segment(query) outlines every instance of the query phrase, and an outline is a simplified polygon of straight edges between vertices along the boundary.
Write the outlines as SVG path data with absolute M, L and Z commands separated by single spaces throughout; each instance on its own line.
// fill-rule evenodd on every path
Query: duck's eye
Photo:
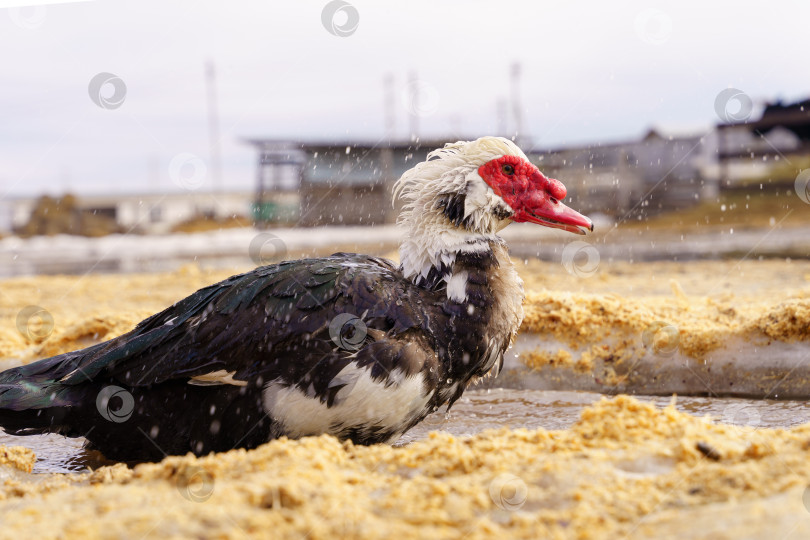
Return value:
M 507 175 L 513 175 L 514 173 L 514 166 L 510 164 L 503 164 L 502 167 L 502 172 Z

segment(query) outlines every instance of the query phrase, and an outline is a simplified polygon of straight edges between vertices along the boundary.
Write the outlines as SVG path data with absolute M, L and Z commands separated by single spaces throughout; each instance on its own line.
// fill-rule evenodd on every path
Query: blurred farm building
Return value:
M 392 206 L 392 190 L 394 182 L 413 165 L 425 159 L 428 152 L 445 144 L 446 140 L 419 141 L 337 142 L 298 142 L 258 139 L 248 140 L 258 151 L 257 191 L 255 195 L 256 207 L 265 210 L 254 215 L 258 223 L 285 223 L 291 214 L 278 202 L 292 194 L 298 194 L 296 223 L 301 226 L 337 225 L 371 225 L 395 222 L 400 209 Z
M 22 236 L 63 234 L 74 234 L 84 236 L 101 236 L 113 233 L 164 233 L 170 231 L 179 224 L 200 217 L 216 217 L 238 215 L 246 215 L 250 209 L 251 194 L 247 192 L 208 193 L 187 191 L 179 193 L 167 193 L 64 196 L 54 198 L 46 196 L 9 198 L 2 201 L 2 207 L 0 229 L 13 231 Z
M 648 214 L 683 208 L 697 203 L 700 198 L 710 197 L 717 193 L 715 183 L 705 178 L 700 168 L 703 161 L 701 136 L 676 137 L 664 135 L 655 130 L 651 130 L 638 141 L 563 148 L 532 152 L 532 157 L 543 172 L 562 181 L 567 187 L 571 204 L 583 211 L 597 211 L 608 214 L 624 214 L 638 207 L 645 208 Z
M 776 188 L 780 186 L 791 187 L 799 171 L 810 168 L 810 99 L 786 105 L 780 102 L 767 104 L 759 118 L 717 125 L 718 150 L 717 171 L 722 189 L 732 190 L 759 189 L 760 184 Z

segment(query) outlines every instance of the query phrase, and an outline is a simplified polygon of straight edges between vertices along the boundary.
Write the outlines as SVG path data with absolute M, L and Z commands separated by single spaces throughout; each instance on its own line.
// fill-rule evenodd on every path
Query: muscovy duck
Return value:
M 132 331 L 106 342 L 0 372 L 0 424 L 9 434 L 22 435 L 50 432 L 87 439 L 88 445 L 113 460 L 141 461 L 190 452 L 198 455 L 240 447 L 251 448 L 281 436 L 295 438 L 326 433 L 361 444 L 393 441 L 442 405 L 451 406 L 474 378 L 497 373 L 523 318 L 523 286 L 498 231 L 512 222 L 529 222 L 581 234 L 594 229 L 590 220 L 559 202 L 567 195 L 561 182 L 545 177 L 513 142 L 500 137 L 484 137 L 474 141 L 449 144 L 428 154 L 428 159 L 403 174 L 394 186 L 394 197 L 406 201 L 398 221 L 408 233 L 400 248 L 400 266 L 382 258 L 346 253 L 263 266 L 202 289 L 138 324 Z

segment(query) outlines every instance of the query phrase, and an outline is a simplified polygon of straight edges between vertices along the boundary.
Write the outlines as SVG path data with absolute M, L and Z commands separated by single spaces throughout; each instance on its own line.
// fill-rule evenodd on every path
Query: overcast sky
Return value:
M 353 0 L 329 18 L 326 1 L 102 0 L 20 8 L 21 1 L 0 2 L 0 112 L 0 195 L 9 196 L 70 191 L 81 193 L 132 192 L 178 189 L 169 172 L 173 157 L 193 155 L 210 164 L 206 110 L 205 61 L 215 62 L 225 181 L 234 188 L 253 184 L 255 155 L 241 138 L 258 137 L 376 141 L 385 134 L 383 78 L 387 72 L 394 76 L 397 136 L 408 136 L 408 72 L 417 72 L 422 99 L 418 104 L 420 135 L 471 138 L 497 131 L 497 100 L 509 97 L 510 66 L 517 61 L 523 66 L 521 87 L 526 131 L 539 147 L 635 138 L 651 125 L 680 132 L 705 130 L 716 121 L 715 98 L 724 88 L 738 88 L 757 102 L 774 99 L 794 100 L 810 95 L 810 74 L 806 59 L 810 2 L 798 0 L 760 2 L 726 1 L 539 2 L 420 0 L 389 2 Z M 112 84 L 103 85 L 91 100 L 89 84 L 101 72 L 119 77 L 118 96 Z M 199 188 L 210 188 L 211 168 Z

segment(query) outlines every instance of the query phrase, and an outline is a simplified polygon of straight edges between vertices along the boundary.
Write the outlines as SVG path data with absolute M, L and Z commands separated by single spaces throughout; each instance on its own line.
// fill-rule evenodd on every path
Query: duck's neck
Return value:
M 523 318 L 523 283 L 509 257 L 505 242 L 495 233 L 488 234 L 474 233 L 457 229 L 430 227 L 430 222 L 411 227 L 411 232 L 400 247 L 401 269 L 404 276 L 418 285 L 433 290 L 445 290 L 448 304 L 481 304 L 480 296 L 486 295 L 488 318 L 511 340 L 517 332 Z
M 439 236 L 411 236 L 401 245 L 402 271 L 413 281 L 443 298 L 443 307 L 433 315 L 432 320 L 436 327 L 437 349 L 445 369 L 442 377 L 449 382 L 447 387 L 436 395 L 439 403 L 455 401 L 471 379 L 490 373 L 498 373 L 503 363 L 504 353 L 515 338 L 523 318 L 523 283 L 509 257 L 505 243 L 496 234 L 491 237 L 455 235 Z
M 410 225 L 406 239 L 401 243 L 399 251 L 402 271 L 404 276 L 416 284 L 432 289 L 448 279 L 448 274 L 452 274 L 458 255 L 491 252 L 493 244 L 500 244 L 504 242 L 494 233 L 474 233 L 463 229 L 446 227 L 446 221 L 439 219 L 431 219 L 428 215 L 423 221 Z

